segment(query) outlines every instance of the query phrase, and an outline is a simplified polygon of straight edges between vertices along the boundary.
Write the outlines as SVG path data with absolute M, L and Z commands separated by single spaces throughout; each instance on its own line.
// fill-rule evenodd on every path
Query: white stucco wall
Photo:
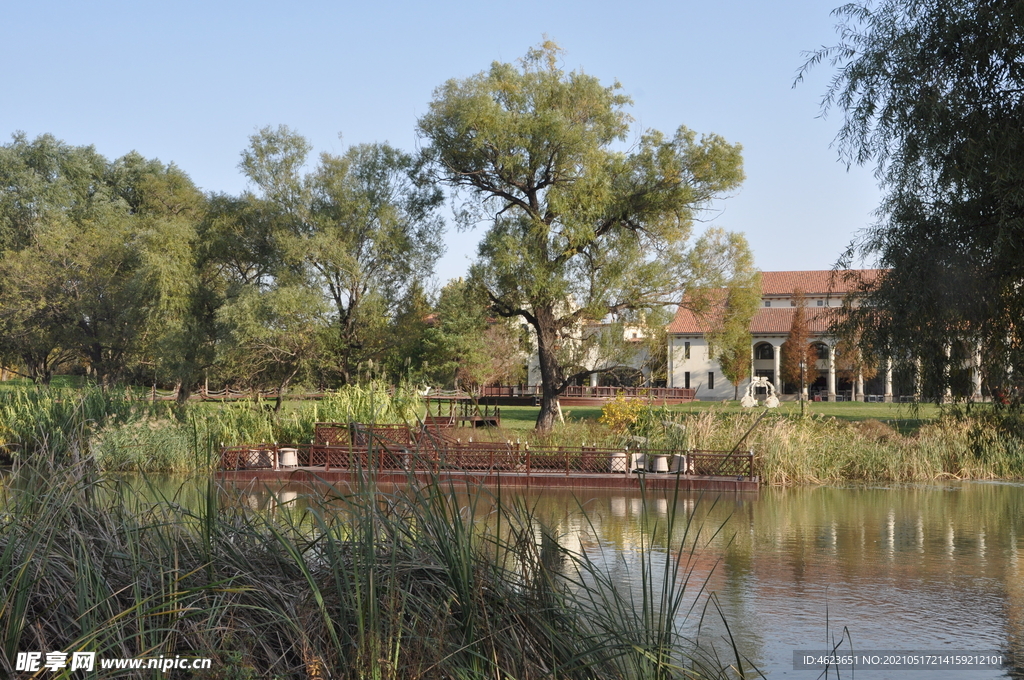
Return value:
M 733 399 L 734 387 L 724 376 L 718 363 L 711 358 L 707 341 L 701 336 L 677 336 L 669 335 L 669 356 L 668 361 L 669 387 L 686 387 L 686 372 L 690 374 L 690 388 L 697 390 L 696 398 L 700 400 L 714 400 Z M 714 388 L 709 387 L 709 376 L 714 373 Z M 689 358 L 686 358 L 686 342 L 690 345 Z M 741 394 L 747 384 L 745 380 L 741 386 Z

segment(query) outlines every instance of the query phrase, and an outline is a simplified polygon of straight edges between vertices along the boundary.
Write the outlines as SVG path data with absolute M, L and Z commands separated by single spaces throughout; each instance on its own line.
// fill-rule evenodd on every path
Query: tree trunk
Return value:
M 282 408 L 284 395 L 287 388 L 291 381 L 298 373 L 298 368 L 289 375 L 283 378 L 279 385 L 277 392 L 277 396 L 274 411 L 275 414 L 279 414 Z
M 189 399 L 192 393 L 191 386 L 191 382 L 182 381 L 177 384 L 177 403 L 180 405 L 184 405 Z
M 540 431 L 548 431 L 552 429 L 559 413 L 559 397 L 565 386 L 561 367 L 556 359 L 557 339 L 558 335 L 555 315 L 551 309 L 547 307 L 535 310 L 538 353 L 541 375 L 542 398 L 540 411 L 535 428 Z

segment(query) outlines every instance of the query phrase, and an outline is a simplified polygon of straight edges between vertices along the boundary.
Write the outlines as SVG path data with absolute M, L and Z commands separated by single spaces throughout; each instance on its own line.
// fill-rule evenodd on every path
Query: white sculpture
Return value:
M 752 379 L 747 389 L 747 393 L 740 401 L 742 407 L 749 408 L 756 406 L 758 402 L 756 398 L 756 390 L 761 387 L 766 389 L 767 397 L 762 404 L 767 408 L 776 408 L 780 404 L 779 400 L 775 394 L 775 389 L 772 383 L 765 376 L 759 376 Z

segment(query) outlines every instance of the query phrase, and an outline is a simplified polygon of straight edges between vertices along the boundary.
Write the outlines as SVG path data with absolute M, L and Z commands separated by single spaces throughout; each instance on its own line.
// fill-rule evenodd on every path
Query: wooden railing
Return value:
M 220 470 L 277 469 L 301 466 L 345 471 L 378 470 L 437 473 L 443 471 L 506 471 L 526 475 L 620 473 L 639 472 L 753 478 L 753 452 L 650 450 L 611 449 L 594 447 L 534 447 L 516 442 L 465 442 L 429 432 L 417 432 L 405 426 L 375 426 L 354 425 L 344 428 L 322 429 L 323 439 L 308 445 L 293 447 L 270 445 L 226 447 L 221 450 Z
M 697 390 L 686 388 L 632 387 L 592 386 L 567 386 L 559 396 L 570 398 L 613 398 L 620 396 L 628 398 L 693 400 Z M 493 398 L 542 396 L 541 386 L 492 386 L 480 388 L 479 396 Z

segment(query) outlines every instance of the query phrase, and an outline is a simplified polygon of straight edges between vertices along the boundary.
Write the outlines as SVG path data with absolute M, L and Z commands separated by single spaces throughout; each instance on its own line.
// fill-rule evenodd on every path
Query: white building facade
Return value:
M 844 298 L 862 283 L 870 283 L 878 274 L 878 270 L 802 271 L 763 272 L 761 303 L 751 322 L 752 348 L 751 377 L 767 377 L 778 394 L 795 393 L 795 387 L 784 385 L 781 378 L 781 348 L 789 333 L 797 306 L 795 296 L 799 290 L 803 297 L 808 327 L 819 358 L 808 379 L 810 397 L 824 400 L 851 399 L 864 400 L 867 396 L 863 377 L 841 381 L 836 366 L 836 339 L 828 335 L 829 309 L 841 306 Z M 681 306 L 667 329 L 668 359 L 668 386 L 697 389 L 696 399 L 722 400 L 735 398 L 736 387 L 726 379 L 719 364 L 712 357 L 706 335 L 710 327 L 708 320 Z M 871 386 L 871 400 L 893 401 L 892 372 L 885 366 Z M 749 382 L 749 378 L 738 386 L 740 395 L 744 394 Z

